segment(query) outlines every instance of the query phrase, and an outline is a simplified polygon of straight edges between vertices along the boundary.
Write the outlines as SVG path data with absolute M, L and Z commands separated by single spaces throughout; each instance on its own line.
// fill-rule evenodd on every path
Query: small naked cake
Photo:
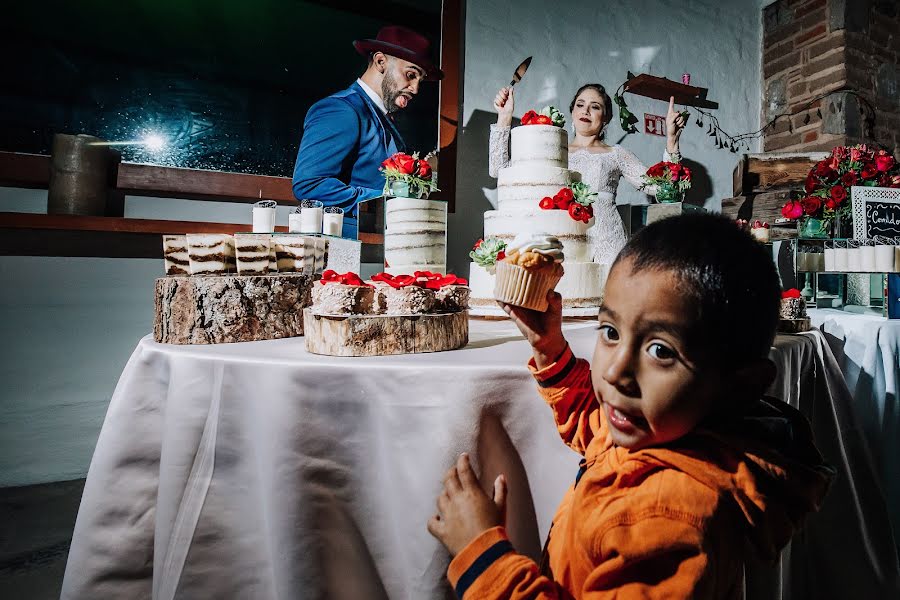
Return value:
M 332 315 L 368 314 L 372 312 L 374 297 L 374 287 L 362 281 L 356 273 L 339 274 L 332 270 L 326 270 L 322 275 L 322 279 L 313 286 L 312 293 L 312 308 L 315 313 Z
M 763 222 L 759 220 L 755 220 L 750 229 L 751 235 L 758 241 L 762 243 L 768 243 L 770 240 L 770 226 L 767 222 Z
M 459 312 L 467 310 L 470 291 L 467 280 L 451 274 L 444 275 L 427 271 L 417 271 L 412 275 L 392 275 L 388 273 L 380 273 L 372 277 L 371 283 L 375 288 L 375 296 L 373 313 L 378 314 L 399 315 Z
M 548 309 L 547 292 L 555 287 L 564 274 L 563 263 L 564 259 L 563 246 L 558 238 L 544 234 L 520 234 L 507 246 L 505 258 L 496 264 L 496 277 L 494 291 L 494 298 L 501 302 L 543 312 Z
M 782 292 L 782 296 L 779 314 L 779 323 L 778 330 L 784 333 L 798 333 L 810 330 L 810 322 L 806 310 L 806 302 L 801 296 L 800 291 L 794 288 Z

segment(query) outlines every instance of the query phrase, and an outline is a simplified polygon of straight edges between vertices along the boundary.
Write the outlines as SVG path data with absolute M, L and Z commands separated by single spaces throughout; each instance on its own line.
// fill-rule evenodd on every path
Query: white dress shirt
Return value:
M 366 94 L 385 115 L 387 114 L 387 110 L 381 97 L 373 90 L 361 79 L 357 79 L 357 82 Z

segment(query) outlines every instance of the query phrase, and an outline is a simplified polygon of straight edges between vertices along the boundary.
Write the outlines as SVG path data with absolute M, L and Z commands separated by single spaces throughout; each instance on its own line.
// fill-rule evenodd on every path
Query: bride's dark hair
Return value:
M 589 83 L 579 87 L 570 104 L 570 114 L 574 111 L 575 104 L 578 98 L 586 89 L 591 89 L 597 92 L 600 96 L 602 100 L 604 112 L 604 127 L 611 121 L 613 116 L 612 101 L 610 97 L 603 86 L 597 83 Z

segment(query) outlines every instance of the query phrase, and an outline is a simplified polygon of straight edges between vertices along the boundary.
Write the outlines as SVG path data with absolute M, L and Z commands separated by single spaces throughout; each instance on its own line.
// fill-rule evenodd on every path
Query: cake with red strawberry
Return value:
M 510 164 L 498 171 L 498 207 L 484 214 L 484 240 L 478 243 L 510 243 L 518 234 L 549 235 L 561 240 L 566 258 L 565 274 L 555 288 L 563 297 L 563 313 L 568 316 L 585 316 L 597 314 L 602 292 L 602 265 L 594 262 L 587 232 L 594 223 L 592 192 L 581 181 L 581 174 L 568 168 L 568 140 L 563 116 L 554 107 L 547 107 L 539 112 L 527 111 L 518 127 L 512 129 L 510 139 Z M 477 246 L 470 255 L 473 259 L 470 271 L 471 293 L 471 314 L 485 316 L 506 316 L 494 299 L 494 263 L 489 250 Z
M 762 243 L 768 243 L 770 240 L 770 225 L 766 222 L 755 220 L 752 225 L 750 231 L 751 235 L 758 241 Z

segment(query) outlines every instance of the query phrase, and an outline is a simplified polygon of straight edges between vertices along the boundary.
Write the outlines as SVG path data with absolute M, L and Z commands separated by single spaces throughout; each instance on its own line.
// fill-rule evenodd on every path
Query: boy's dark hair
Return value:
M 631 238 L 614 262 L 613 266 L 630 259 L 634 272 L 650 269 L 673 272 L 683 285 L 680 290 L 696 308 L 694 317 L 699 325 L 695 342 L 702 343 L 701 354 L 738 367 L 752 360 L 767 357 L 773 341 L 779 316 L 781 285 L 773 260 L 763 245 L 739 228 L 733 220 L 711 213 L 691 213 L 654 222 L 640 230 Z

